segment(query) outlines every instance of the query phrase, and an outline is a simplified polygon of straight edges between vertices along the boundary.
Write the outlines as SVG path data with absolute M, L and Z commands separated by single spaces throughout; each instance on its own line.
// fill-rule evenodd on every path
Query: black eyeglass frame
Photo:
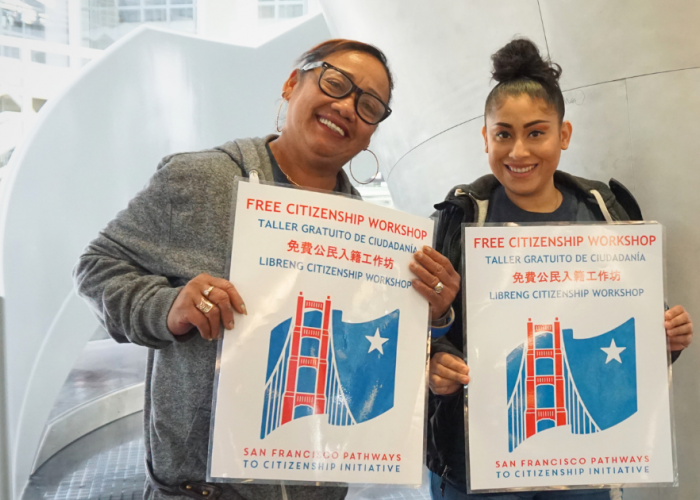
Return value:
M 318 83 L 319 88 L 324 94 L 337 99 L 342 99 L 355 92 L 355 110 L 357 115 L 361 120 L 370 125 L 377 125 L 386 119 L 392 112 L 391 108 L 378 97 L 373 94 L 362 89 L 356 85 L 350 77 L 342 70 L 324 61 L 318 61 L 309 63 L 303 66 L 299 71 L 306 72 L 321 67 L 322 70 L 319 76 Z M 341 96 L 334 96 L 325 91 L 321 85 L 322 78 L 326 70 L 332 69 L 338 72 L 347 78 L 351 85 L 351 89 Z M 385 109 L 383 116 L 376 122 L 372 123 L 361 116 L 358 108 L 360 96 L 364 93 L 371 96 L 382 104 Z

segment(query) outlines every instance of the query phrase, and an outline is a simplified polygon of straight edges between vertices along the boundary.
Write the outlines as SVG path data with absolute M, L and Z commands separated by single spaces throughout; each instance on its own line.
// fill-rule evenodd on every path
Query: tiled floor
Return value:
M 144 467 L 144 453 L 142 436 L 142 414 L 138 413 L 114 422 L 87 435 L 65 448 L 45 463 L 33 476 L 26 490 L 22 500 L 137 500 L 142 498 L 145 478 Z M 423 485 L 420 489 L 387 487 L 383 486 L 352 486 L 347 500 L 429 500 L 427 486 Z

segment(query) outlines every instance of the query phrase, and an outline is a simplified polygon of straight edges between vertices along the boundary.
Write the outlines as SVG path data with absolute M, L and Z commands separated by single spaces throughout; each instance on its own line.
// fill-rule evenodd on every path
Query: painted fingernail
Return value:
M 243 302 L 240 306 L 241 310 L 242 310 L 244 315 L 248 315 L 246 307 L 244 303 Z

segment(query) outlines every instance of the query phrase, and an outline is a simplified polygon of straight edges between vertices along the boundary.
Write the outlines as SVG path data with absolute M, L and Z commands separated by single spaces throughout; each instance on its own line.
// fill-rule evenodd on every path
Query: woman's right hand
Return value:
M 432 392 L 438 395 L 446 395 L 454 393 L 463 388 L 463 386 L 469 383 L 469 368 L 462 358 L 445 352 L 439 352 L 432 356 L 430 361 L 429 376 L 429 385 Z
M 200 274 L 187 283 L 177 296 L 167 316 L 167 327 L 172 334 L 176 336 L 186 334 L 195 326 L 205 340 L 213 340 L 219 338 L 220 325 L 223 324 L 228 331 L 234 327 L 234 310 L 241 314 L 247 314 L 244 303 L 234 286 L 229 281 L 219 278 L 215 278 L 207 274 Z M 207 302 L 213 306 L 207 312 L 203 312 L 208 306 Z M 208 289 L 208 297 L 204 296 Z

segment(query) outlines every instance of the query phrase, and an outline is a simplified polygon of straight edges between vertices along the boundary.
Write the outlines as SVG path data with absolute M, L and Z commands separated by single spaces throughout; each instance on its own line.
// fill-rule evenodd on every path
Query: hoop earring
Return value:
M 362 150 L 369 152 L 375 158 L 376 164 L 376 171 L 374 175 L 370 180 L 366 182 L 362 182 L 357 179 L 354 175 L 352 171 L 352 162 L 354 158 L 350 160 L 349 168 L 350 174 L 353 179 L 359 184 L 363 184 L 363 185 L 372 183 L 377 177 L 379 173 L 379 164 L 377 156 L 369 149 Z
M 276 119 L 276 130 L 279 134 L 280 133 L 282 132 L 282 128 L 280 128 L 279 124 L 279 120 L 283 104 L 284 105 L 286 101 L 287 103 L 286 99 L 283 98 L 283 99 L 278 109 L 278 111 Z

